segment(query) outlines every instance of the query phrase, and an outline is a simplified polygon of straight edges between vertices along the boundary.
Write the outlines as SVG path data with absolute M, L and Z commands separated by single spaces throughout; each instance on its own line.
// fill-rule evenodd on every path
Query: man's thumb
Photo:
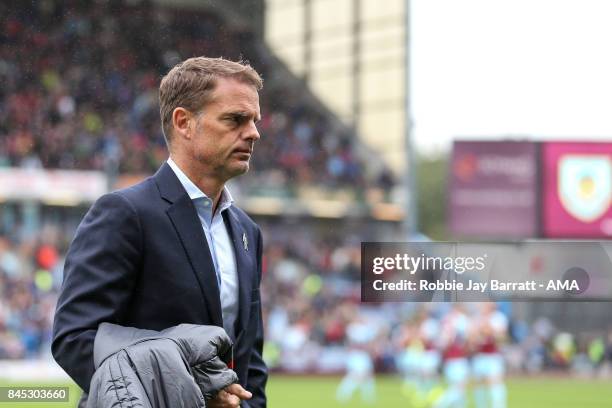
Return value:
M 239 384 L 231 384 L 225 388 L 225 391 L 238 397 L 242 400 L 249 399 L 252 397 L 252 393 L 246 390 Z

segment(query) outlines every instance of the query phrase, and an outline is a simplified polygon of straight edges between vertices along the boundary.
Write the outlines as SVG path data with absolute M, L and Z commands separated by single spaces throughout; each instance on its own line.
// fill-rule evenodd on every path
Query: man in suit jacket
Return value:
M 87 391 L 94 371 L 93 345 L 98 325 L 105 322 L 145 329 L 160 330 L 183 323 L 223 326 L 234 341 L 233 364 L 241 384 L 233 384 L 207 403 L 207 407 L 266 407 L 265 389 L 267 370 L 262 358 L 263 330 L 259 289 L 262 263 L 262 240 L 259 228 L 244 212 L 232 204 L 233 200 L 225 184 L 229 179 L 247 172 L 254 143 L 260 138 L 256 125 L 260 118 L 258 91 L 262 88 L 262 80 L 253 68 L 241 62 L 199 57 L 186 60 L 174 67 L 161 81 L 159 97 L 162 123 L 171 158 L 151 177 L 132 187 L 107 194 L 96 201 L 80 224 L 66 258 L 63 283 L 54 321 L 52 351 L 57 361 L 83 390 Z

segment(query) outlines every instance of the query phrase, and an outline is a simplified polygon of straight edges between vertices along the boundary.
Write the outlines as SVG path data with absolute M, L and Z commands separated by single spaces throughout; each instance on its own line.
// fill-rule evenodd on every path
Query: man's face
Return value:
M 238 175 L 246 173 L 249 169 L 249 162 L 253 149 L 254 144 L 260 137 L 255 124 L 261 119 L 258 92 L 253 86 L 231 78 L 218 78 L 216 87 L 211 101 L 205 105 L 201 113 L 196 117 L 191 146 L 193 158 L 198 161 L 205 173 L 224 182 Z

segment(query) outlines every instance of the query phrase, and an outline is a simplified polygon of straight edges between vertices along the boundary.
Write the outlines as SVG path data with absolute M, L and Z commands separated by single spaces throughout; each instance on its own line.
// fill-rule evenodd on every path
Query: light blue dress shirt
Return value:
M 217 277 L 219 287 L 224 329 L 231 337 L 235 337 L 234 326 L 238 312 L 238 281 L 235 255 L 231 240 L 222 216 L 222 212 L 228 209 L 233 204 L 233 199 L 228 189 L 224 186 L 216 213 L 212 215 L 213 201 L 192 182 L 170 157 L 167 162 L 174 172 L 182 185 L 193 202 L 200 220 L 209 247 Z

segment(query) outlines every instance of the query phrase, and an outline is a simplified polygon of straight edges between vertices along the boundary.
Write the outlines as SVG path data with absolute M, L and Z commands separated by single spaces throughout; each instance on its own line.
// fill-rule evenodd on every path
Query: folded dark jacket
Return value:
M 231 340 L 222 328 L 214 326 L 183 324 L 162 331 L 142 330 L 103 322 L 98 329 L 94 344 L 94 362 L 96 370 L 92 379 L 89 395 L 82 398 L 80 406 L 91 408 L 195 408 L 206 407 L 206 400 L 214 397 L 218 391 L 231 384 L 239 381 L 235 372 L 228 368 L 221 358 L 228 353 L 231 347 Z

